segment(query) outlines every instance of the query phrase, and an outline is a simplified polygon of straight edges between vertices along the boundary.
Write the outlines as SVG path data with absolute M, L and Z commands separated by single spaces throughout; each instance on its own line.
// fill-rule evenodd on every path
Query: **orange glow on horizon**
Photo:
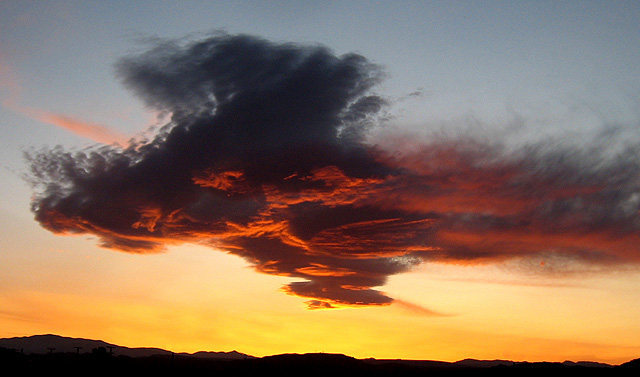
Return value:
M 623 304 L 609 293 L 609 287 L 625 295 L 638 281 L 629 281 L 627 289 L 612 281 L 593 281 L 601 288 L 595 289 L 514 286 L 507 284 L 488 285 L 476 282 L 450 281 L 445 285 L 441 279 L 469 275 L 470 269 L 463 267 L 432 266 L 426 270 L 394 277 L 388 287 L 391 294 L 406 297 L 390 305 L 355 308 L 335 303 L 340 310 L 306 310 L 296 297 L 282 295 L 278 290 L 284 278 L 253 273 L 240 258 L 194 246 L 181 246 L 165 254 L 147 256 L 145 265 L 130 263 L 135 255 L 104 252 L 98 254 L 119 271 L 105 272 L 97 271 L 85 278 L 79 278 L 85 259 L 64 273 L 70 285 L 60 285 L 60 279 L 46 290 L 46 274 L 39 275 L 38 289 L 5 290 L 0 295 L 0 337 L 6 337 L 48 333 L 96 339 L 130 347 L 158 347 L 178 352 L 195 352 L 200 350 L 227 351 L 235 350 L 257 356 L 285 353 L 327 352 L 342 353 L 359 358 L 420 359 L 454 361 L 465 358 L 537 361 L 590 360 L 621 364 L 636 357 L 640 349 L 635 343 L 638 330 L 610 329 L 607 321 L 590 322 L 610 312 L 604 307 L 572 307 L 590 295 L 607 306 Z M 67 256 L 96 258 L 95 250 L 77 250 L 55 255 L 61 264 Z M 629 326 L 634 312 L 630 307 L 627 311 L 617 310 L 617 316 Z M 486 266 L 488 280 L 511 276 Z M 502 321 L 486 322 L 495 315 L 494 306 L 502 308 Z M 108 277 L 109 281 L 100 287 L 89 282 Z M 436 306 L 437 311 L 421 307 L 421 300 Z M 591 323 L 591 330 L 585 331 L 578 324 Z M 472 276 L 481 274 L 483 269 L 475 269 Z M 538 334 L 530 333 L 534 324 Z M 539 301 L 546 296 L 546 305 Z

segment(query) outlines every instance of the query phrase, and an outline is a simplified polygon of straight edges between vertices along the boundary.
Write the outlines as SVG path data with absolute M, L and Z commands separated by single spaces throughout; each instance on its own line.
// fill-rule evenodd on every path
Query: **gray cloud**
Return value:
M 26 154 L 35 191 L 32 207 L 37 222 L 54 233 L 86 233 L 98 236 L 103 247 L 141 253 L 164 250 L 165 245 L 196 241 L 243 257 L 260 272 L 300 278 L 283 291 L 307 298 L 310 309 L 330 308 L 342 305 L 387 305 L 394 299 L 378 290 L 390 275 L 401 273 L 424 261 L 476 263 L 543 255 L 562 255 L 563 264 L 572 259 L 597 263 L 637 263 L 639 259 L 640 160 L 636 146 L 614 156 L 600 148 L 586 150 L 541 143 L 510 152 L 497 142 L 483 142 L 469 138 L 434 137 L 424 141 L 405 136 L 399 151 L 364 142 L 388 102 L 372 90 L 382 77 L 380 68 L 356 53 L 337 56 L 325 47 L 274 43 L 252 36 L 219 34 L 195 42 L 164 42 L 144 53 L 123 58 L 117 65 L 118 77 L 150 106 L 173 115 L 153 139 L 121 148 L 110 145 L 74 152 L 59 147 Z

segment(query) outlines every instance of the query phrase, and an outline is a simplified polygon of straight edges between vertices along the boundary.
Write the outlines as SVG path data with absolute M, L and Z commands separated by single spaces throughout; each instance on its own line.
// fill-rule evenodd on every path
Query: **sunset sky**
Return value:
M 397 2 L 217 1 L 0 1 L 0 338 L 48 333 L 101 340 L 130 347 L 158 347 L 180 352 L 236 350 L 257 356 L 295 352 L 332 352 L 358 357 L 454 360 L 466 358 L 540 361 L 587 360 L 620 363 L 640 356 L 640 9 L 634 1 L 487 1 Z

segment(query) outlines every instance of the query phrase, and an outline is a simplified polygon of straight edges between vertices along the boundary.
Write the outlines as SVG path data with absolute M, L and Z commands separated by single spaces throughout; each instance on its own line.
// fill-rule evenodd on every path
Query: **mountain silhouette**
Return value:
M 108 343 L 101 340 L 95 340 L 80 338 L 73 338 L 50 334 L 22 337 L 6 338 L 0 339 L 0 347 L 21 351 L 26 354 L 43 354 L 52 352 L 59 353 L 86 353 L 91 352 L 95 349 L 103 348 L 115 356 L 121 355 L 131 357 L 145 357 L 157 355 L 172 355 L 174 352 L 158 348 L 131 348 Z M 228 352 L 211 352 L 201 351 L 193 354 L 183 353 L 179 353 L 179 355 L 203 358 L 228 359 L 243 359 L 254 358 L 252 356 L 234 351 Z M 80 347 L 79 351 L 76 347 Z
M 626 375 L 628 370 L 634 373 L 640 368 L 640 358 L 617 366 L 590 361 L 538 362 L 519 362 L 507 360 L 486 360 L 466 359 L 454 362 L 426 360 L 378 359 L 358 359 L 346 355 L 326 353 L 289 354 L 255 357 L 235 351 L 225 352 L 200 351 L 195 353 L 176 353 L 158 348 L 130 348 L 92 339 L 62 337 L 57 335 L 48 334 L 31 336 L 0 339 L 0 362 L 9 369 L 16 368 L 32 374 L 39 374 L 60 371 L 82 372 L 89 371 L 98 371 L 110 374 L 202 375 L 232 376 L 277 374 L 281 376 L 325 376 L 334 374 L 341 375 L 393 376 L 456 375 L 492 376 L 531 375 L 547 371 L 555 371 L 585 375 L 620 372 Z
M 626 368 L 640 368 L 640 358 L 638 358 L 622 364 L 619 366 Z
M 472 367 L 476 368 L 481 367 L 508 366 L 514 366 L 515 362 L 507 360 L 485 360 L 469 359 L 465 359 L 453 363 L 456 365 L 467 367 Z

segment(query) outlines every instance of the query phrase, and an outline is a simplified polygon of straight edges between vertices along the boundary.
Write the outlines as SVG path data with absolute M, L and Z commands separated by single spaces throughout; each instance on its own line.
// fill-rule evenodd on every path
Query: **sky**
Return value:
M 294 352 L 333 352 L 358 357 L 454 360 L 466 358 L 540 361 L 587 360 L 620 363 L 640 356 L 640 232 L 640 6 L 635 2 L 575 1 L 319 2 L 0 1 L 0 246 L 0 338 L 48 333 L 102 340 L 131 347 L 159 347 L 181 352 L 236 350 L 257 356 Z

